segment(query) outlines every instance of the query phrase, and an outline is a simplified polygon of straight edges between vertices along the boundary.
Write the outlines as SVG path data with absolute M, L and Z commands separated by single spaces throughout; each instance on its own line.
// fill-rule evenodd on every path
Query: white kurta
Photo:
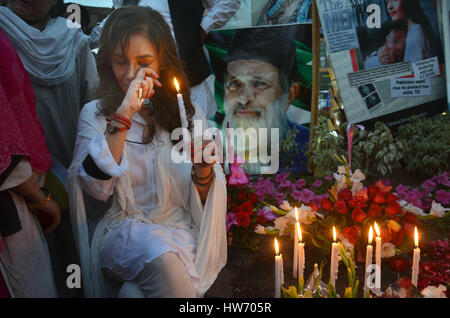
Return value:
M 191 164 L 175 164 L 171 159 L 172 144 L 168 132 L 158 133 L 150 144 L 144 145 L 132 142 L 140 142 L 145 122 L 137 113 L 132 119 L 132 126 L 128 132 L 121 164 L 117 165 L 111 155 L 104 134 L 106 122 L 103 116 L 97 116 L 96 100 L 83 107 L 80 117 L 74 160 L 69 173 L 69 188 L 76 235 L 81 255 L 83 272 L 89 270 L 89 274 L 83 273 L 85 288 L 88 296 L 105 296 L 105 291 L 99 267 L 106 267 L 125 280 L 131 280 L 141 271 L 146 263 L 167 252 L 175 252 L 186 266 L 198 296 L 202 296 L 211 285 L 226 262 L 226 233 L 225 229 L 226 197 L 225 177 L 219 163 L 215 167 L 216 179 L 210 190 L 205 206 L 202 206 L 198 193 L 190 177 Z M 106 200 L 112 195 L 114 199 L 113 205 L 96 228 L 90 253 L 85 243 L 87 233 L 84 207 L 80 205 L 80 194 L 77 189 L 80 185 L 87 192 L 99 200 Z M 91 155 L 99 168 L 113 177 L 105 181 L 92 178 L 83 170 L 82 163 L 88 154 Z M 202 112 L 197 110 L 195 119 L 203 119 L 205 130 L 207 123 Z

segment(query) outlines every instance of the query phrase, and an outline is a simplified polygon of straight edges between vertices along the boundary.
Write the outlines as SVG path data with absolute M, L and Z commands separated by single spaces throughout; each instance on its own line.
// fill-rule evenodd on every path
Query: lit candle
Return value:
M 283 259 L 281 253 L 279 252 L 279 248 L 277 240 L 275 238 L 275 298 L 280 298 L 281 286 L 284 282 L 283 267 Z
M 302 242 L 302 234 L 299 222 L 297 222 L 298 240 L 298 277 L 300 278 L 304 273 L 305 263 L 305 259 L 304 242 Z
M 416 248 L 414 250 L 413 260 L 412 275 L 412 284 L 417 287 L 417 283 L 419 271 L 420 254 L 419 243 L 417 227 L 415 227 L 414 234 L 414 239 Z
M 190 154 L 191 152 L 188 146 L 188 143 L 190 139 L 188 131 L 188 124 L 185 107 L 184 105 L 183 96 L 180 92 L 180 87 L 176 78 L 174 78 L 174 82 L 177 92 L 177 96 L 179 109 L 181 124 L 183 135 L 183 142 L 186 159 L 190 162 Z
M 375 283 L 375 287 L 377 291 L 380 291 L 381 285 L 381 260 L 382 248 L 381 233 L 379 228 L 376 222 L 374 223 L 374 227 L 376 234 L 376 270 Z
M 331 283 L 334 288 L 335 286 L 335 282 L 337 277 L 338 271 L 338 265 L 339 259 L 338 261 L 339 250 L 339 246 L 337 242 L 336 241 L 336 230 L 334 226 L 333 227 L 333 239 L 331 255 L 330 276 Z
M 366 253 L 366 259 L 365 276 L 364 295 L 365 295 L 369 288 L 368 286 L 368 282 L 367 281 L 370 269 L 371 264 L 372 266 L 373 250 L 372 242 L 373 240 L 373 229 L 371 225 L 369 232 L 369 235 L 367 248 Z
M 296 278 L 297 278 L 298 268 L 298 247 L 299 241 L 298 224 L 299 226 L 298 218 L 298 214 L 297 207 L 295 207 L 295 218 L 296 220 L 294 233 L 295 233 L 294 237 L 294 241 L 293 248 L 294 246 L 293 260 L 293 277 Z

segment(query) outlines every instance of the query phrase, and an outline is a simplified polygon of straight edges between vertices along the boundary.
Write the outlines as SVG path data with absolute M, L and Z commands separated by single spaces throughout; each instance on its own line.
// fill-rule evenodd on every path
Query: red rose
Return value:
M 418 224 L 418 220 L 416 215 L 412 213 L 408 212 L 403 217 L 403 221 L 404 223 L 408 223 L 413 225 L 417 225 Z
M 379 191 L 379 189 L 377 187 L 373 186 L 369 186 L 368 191 L 368 195 L 370 200 L 372 200 L 372 199 Z
M 328 212 L 330 212 L 333 206 L 333 203 L 327 198 L 323 198 L 321 201 L 321 207 Z
M 254 204 L 256 204 L 259 200 L 257 195 L 253 193 L 249 194 L 249 200 Z
M 355 245 L 359 234 L 359 230 L 356 226 L 352 226 L 350 227 L 346 227 L 342 230 L 342 234 L 346 237 L 351 244 Z
M 378 204 L 382 204 L 386 203 L 386 199 L 384 193 L 383 193 L 380 191 L 378 191 L 373 198 L 373 202 L 377 203 Z
M 367 203 L 366 200 L 362 197 L 356 197 L 348 201 L 349 206 L 350 206 L 354 208 L 361 208 L 366 207 Z
M 249 213 L 239 212 L 236 215 L 236 221 L 239 226 L 245 227 L 249 226 L 250 222 L 251 222 L 250 217 L 248 214 Z
M 261 215 L 257 216 L 257 224 L 264 225 L 267 221 L 262 213 Z
M 385 211 L 390 217 L 394 217 L 395 216 L 403 213 L 403 211 L 400 205 L 395 201 L 390 203 L 389 204 L 385 209 Z
M 359 208 L 355 208 L 352 213 L 352 220 L 356 222 L 357 223 L 361 223 L 367 216 L 367 215 L 363 210 Z
M 245 201 L 245 198 L 246 196 L 244 191 L 240 191 L 238 194 L 237 199 L 239 202 Z
M 385 193 L 385 198 L 387 203 L 397 202 L 399 198 L 395 195 L 389 192 L 387 193 Z
M 350 189 L 348 188 L 341 190 L 338 194 L 338 200 L 340 200 L 347 201 L 352 199 L 352 193 Z
M 372 203 L 369 208 L 368 215 L 373 218 L 375 218 L 381 215 L 382 211 L 382 208 L 378 204 Z
M 253 208 L 253 203 L 249 201 L 247 201 L 243 203 L 239 206 L 239 211 L 246 213 L 251 215 L 254 214 Z
M 403 229 L 398 232 L 393 234 L 392 244 L 394 244 L 396 246 L 400 246 L 404 240 L 405 232 Z
M 415 227 L 414 225 L 410 223 L 404 222 L 403 224 L 403 228 L 405 232 L 406 233 L 412 235 L 413 235 L 414 231 L 414 227 Z
M 342 214 L 346 214 L 348 212 L 347 203 L 346 205 L 345 201 L 339 200 L 341 201 L 337 201 L 334 205 L 334 209 L 339 213 Z
M 313 211 L 317 211 L 319 207 L 317 203 L 313 202 L 311 202 L 307 204 L 308 206 L 312 208 Z
M 389 228 L 382 228 L 381 230 L 381 234 L 382 242 L 385 243 L 391 242 L 393 237 L 392 232 Z
M 390 260 L 391 266 L 394 271 L 401 272 L 406 271 L 409 267 L 409 262 L 403 257 L 395 257 Z

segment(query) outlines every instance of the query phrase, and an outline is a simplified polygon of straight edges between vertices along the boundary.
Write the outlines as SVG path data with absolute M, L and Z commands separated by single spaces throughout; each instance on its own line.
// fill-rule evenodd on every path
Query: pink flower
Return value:
M 396 188 L 396 193 L 400 196 L 404 196 L 409 191 L 409 187 L 408 186 L 404 186 L 400 184 Z
M 276 181 L 274 182 L 280 183 L 286 180 L 287 178 L 287 174 L 283 173 L 279 173 L 281 174 L 277 174 L 274 180 Z
M 301 201 L 305 203 L 308 203 L 313 200 L 315 196 L 313 191 L 312 191 L 308 189 L 304 189 L 302 192 L 302 199 Z
M 317 179 L 312 185 L 311 183 L 311 188 L 314 189 L 321 186 L 323 183 L 323 181 L 319 179 Z
M 226 228 L 227 232 L 229 231 L 232 225 L 238 225 L 236 221 L 236 214 L 231 212 L 226 215 Z
M 238 156 L 235 156 L 234 163 L 230 165 L 230 169 L 231 173 L 228 183 L 231 185 L 235 185 L 248 184 L 249 180 L 247 175 L 245 174 L 244 170 L 241 166 L 243 162 L 243 159 Z
M 292 196 L 295 200 L 300 202 L 301 200 L 302 202 L 302 191 L 296 190 L 294 190 L 291 195 L 292 195 Z
M 264 217 L 266 221 L 274 221 L 276 218 L 275 214 L 271 211 L 269 207 L 265 206 L 264 208 L 258 211 L 257 216 L 262 216 Z
M 447 171 L 445 171 L 441 174 L 439 174 L 435 176 L 432 180 L 433 180 L 437 183 L 445 186 L 450 187 L 450 176 Z
M 295 186 L 288 180 L 285 180 L 281 182 L 279 186 L 281 188 L 287 188 L 291 189 Z
M 435 188 L 436 187 L 436 183 L 434 182 L 430 179 L 431 180 L 428 180 L 423 183 L 422 184 L 422 188 L 428 192 L 432 192 Z
M 436 198 L 435 196 L 436 201 L 437 201 L 443 204 L 444 205 L 449 205 L 450 203 L 450 192 L 444 191 L 446 190 L 441 189 L 436 192 Z
M 296 181 L 295 185 L 297 189 L 300 188 L 301 188 L 305 187 L 306 183 L 307 182 L 303 179 L 300 179 Z

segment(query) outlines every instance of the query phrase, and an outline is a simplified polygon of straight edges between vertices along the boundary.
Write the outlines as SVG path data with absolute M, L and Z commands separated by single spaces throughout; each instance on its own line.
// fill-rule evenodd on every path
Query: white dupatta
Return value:
M 226 227 L 225 223 L 226 213 L 226 180 L 220 164 L 216 163 L 215 170 L 216 178 L 209 192 L 208 197 L 203 208 L 198 192 L 190 178 L 191 164 L 175 164 L 171 159 L 172 144 L 168 132 L 159 136 L 163 141 L 155 150 L 155 180 L 157 187 L 158 204 L 154 210 L 150 212 L 150 217 L 146 218 L 134 208 L 134 197 L 129 172 L 115 180 L 113 202 L 111 207 L 97 225 L 90 244 L 89 239 L 88 222 L 79 175 L 81 165 L 88 154 L 87 150 L 90 140 L 99 134 L 104 134 L 106 123 L 104 117 L 96 115 L 96 100 L 84 106 L 80 115 L 78 132 L 73 161 L 68 171 L 68 192 L 70 199 L 70 209 L 73 231 L 81 262 L 83 288 L 86 297 L 106 297 L 105 283 L 99 262 L 99 254 L 103 245 L 106 231 L 114 225 L 116 219 L 126 217 L 133 218 L 142 222 L 156 223 L 167 227 L 186 228 L 186 224 L 177 224 L 180 213 L 190 213 L 192 222 L 189 226 L 192 230 L 197 243 L 194 265 L 200 278 L 199 287 L 196 291 L 198 297 L 202 297 L 214 282 L 221 269 L 225 266 L 227 257 Z M 206 124 L 206 120 L 202 112 L 197 109 L 195 118 L 200 119 Z M 125 145 L 124 156 L 128 154 Z

